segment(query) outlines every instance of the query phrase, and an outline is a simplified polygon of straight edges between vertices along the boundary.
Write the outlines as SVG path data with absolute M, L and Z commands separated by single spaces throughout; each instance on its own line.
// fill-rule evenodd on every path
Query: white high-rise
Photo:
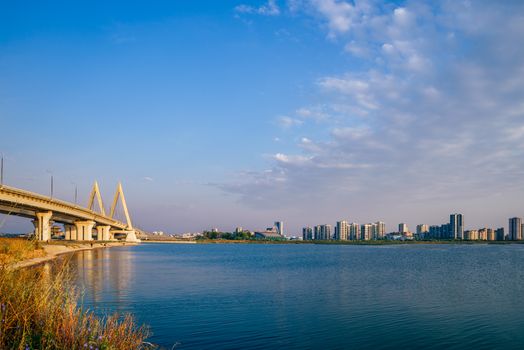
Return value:
M 336 239 L 341 240 L 348 240 L 349 227 L 347 221 L 343 220 L 344 221 L 338 221 L 336 225 L 336 229 L 337 235 Z
M 379 221 L 374 224 L 374 230 L 373 239 L 383 239 L 385 236 L 386 231 L 386 227 L 384 222 Z

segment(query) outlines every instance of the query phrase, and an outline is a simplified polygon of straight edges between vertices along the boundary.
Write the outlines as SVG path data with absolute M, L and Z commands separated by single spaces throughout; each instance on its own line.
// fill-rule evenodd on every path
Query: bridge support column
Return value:
M 44 212 L 36 213 L 37 218 L 33 222 L 35 226 L 35 235 L 38 241 L 49 241 L 51 238 L 51 222 L 50 220 L 52 216 L 52 211 L 47 211 L 49 212 Z
M 134 230 L 129 230 L 126 236 L 125 242 L 140 242 L 136 235 L 136 231 Z
M 88 221 L 76 221 L 75 223 L 77 236 L 77 240 L 82 241 L 91 241 L 93 240 L 92 233 L 93 228 L 95 224 L 95 222 L 91 220 L 86 220 Z
M 65 236 L 65 240 L 77 240 L 77 230 L 75 225 L 65 224 L 64 223 Z
M 110 226 L 105 226 L 97 225 L 96 227 L 98 234 L 98 238 L 96 239 L 103 241 L 109 241 L 110 239 Z

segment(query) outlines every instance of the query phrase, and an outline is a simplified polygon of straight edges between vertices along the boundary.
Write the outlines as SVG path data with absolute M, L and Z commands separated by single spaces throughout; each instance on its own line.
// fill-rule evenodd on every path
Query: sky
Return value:
M 102 1 L 21 1 L 0 3 L 0 152 L 4 157 L 4 184 L 49 195 L 51 175 L 54 182 L 54 197 L 73 202 L 77 186 L 80 203 L 85 203 L 94 180 L 99 182 L 106 206 L 110 205 L 118 180 L 122 182 L 134 224 L 148 231 L 161 230 L 170 233 L 194 232 L 215 227 L 227 231 L 239 226 L 253 230 L 264 229 L 278 220 L 284 221 L 287 234 L 299 234 L 302 226 L 348 221 L 361 223 L 385 221 L 389 232 L 405 221 L 413 231 L 418 223 L 437 224 L 448 222 L 450 213 L 463 212 L 466 229 L 507 226 L 507 218 L 524 214 L 524 1 L 396 1 L 354 0 Z M 29 220 L 0 216 L 0 232 L 30 231 L 32 225 Z

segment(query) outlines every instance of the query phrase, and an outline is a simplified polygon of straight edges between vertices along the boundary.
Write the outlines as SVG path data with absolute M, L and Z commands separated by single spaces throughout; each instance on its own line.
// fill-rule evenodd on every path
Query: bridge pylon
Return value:
M 124 212 L 126 220 L 127 228 L 129 230 L 133 230 L 133 228 L 129 213 L 122 186 L 123 185 L 119 182 L 117 186 L 117 188 L 113 201 L 110 212 L 110 218 L 115 219 L 114 217 L 119 198 L 120 199 Z
M 90 210 L 93 210 L 94 201 L 96 196 L 98 205 L 100 209 L 101 215 L 106 216 L 105 210 L 101 195 L 97 181 L 95 181 L 91 192 L 90 195 L 87 208 Z

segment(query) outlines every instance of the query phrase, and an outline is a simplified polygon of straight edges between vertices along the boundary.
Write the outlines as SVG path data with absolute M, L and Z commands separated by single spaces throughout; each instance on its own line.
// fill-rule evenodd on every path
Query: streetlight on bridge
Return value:
M 71 182 L 71 184 L 75 186 L 74 199 L 74 203 L 76 207 L 77 204 L 77 196 L 78 198 L 77 184 L 75 182 Z
M 50 180 L 50 198 L 53 199 L 54 185 L 53 173 L 49 170 L 46 170 L 47 173 L 51 175 Z

